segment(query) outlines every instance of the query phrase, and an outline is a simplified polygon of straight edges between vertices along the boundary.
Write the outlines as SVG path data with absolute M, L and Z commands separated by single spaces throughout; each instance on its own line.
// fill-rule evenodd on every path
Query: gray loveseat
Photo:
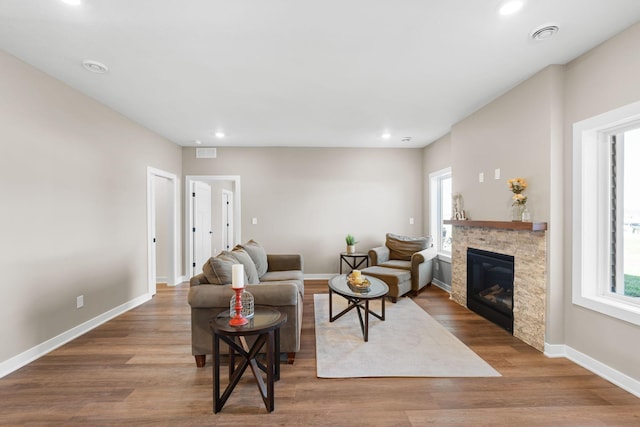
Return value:
M 298 254 L 269 254 L 256 242 L 252 240 L 242 245 L 238 245 L 231 251 L 224 251 L 208 260 L 203 267 L 203 272 L 191 278 L 188 299 L 191 309 L 192 353 L 199 368 L 206 364 L 206 354 L 212 354 L 212 336 L 209 326 L 209 322 L 212 316 L 229 309 L 230 300 L 234 293 L 231 287 L 231 265 L 239 263 L 244 264 L 246 289 L 253 295 L 255 305 L 269 306 L 279 310 L 287 315 L 287 320 L 280 330 L 280 352 L 287 353 L 288 363 L 293 363 L 296 353 L 300 348 L 300 338 L 303 309 L 304 286 L 303 267 L 303 257 Z

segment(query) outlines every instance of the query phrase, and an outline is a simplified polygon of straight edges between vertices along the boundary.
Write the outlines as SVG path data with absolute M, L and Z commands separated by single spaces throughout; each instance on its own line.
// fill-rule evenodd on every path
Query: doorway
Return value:
M 186 188 L 185 213 L 186 223 L 185 262 L 187 263 L 185 271 L 189 271 L 194 275 L 200 273 L 203 265 L 210 256 L 218 253 L 222 250 L 231 249 L 236 244 L 241 242 L 240 211 L 240 176 L 227 176 L 205 175 L 203 176 L 185 176 L 185 183 Z M 211 218 L 209 229 L 211 238 L 210 251 L 203 249 L 201 254 L 198 247 L 202 245 L 196 245 L 196 233 L 194 233 L 195 222 L 193 196 L 195 182 L 208 184 L 211 189 Z
M 158 278 L 158 265 L 161 265 L 161 275 L 168 285 L 175 286 L 180 282 L 178 275 L 178 257 L 179 253 L 178 242 L 178 199 L 178 180 L 176 175 L 147 166 L 147 226 L 148 254 L 148 291 L 149 295 L 155 295 Z
M 212 192 L 211 185 L 205 182 L 199 181 L 194 181 L 191 190 L 191 197 L 193 220 L 193 226 L 191 230 L 193 237 L 193 246 L 194 262 L 192 275 L 197 274 L 197 269 L 201 267 L 211 256 L 212 250 L 213 227 L 212 226 L 212 201 L 211 196 Z

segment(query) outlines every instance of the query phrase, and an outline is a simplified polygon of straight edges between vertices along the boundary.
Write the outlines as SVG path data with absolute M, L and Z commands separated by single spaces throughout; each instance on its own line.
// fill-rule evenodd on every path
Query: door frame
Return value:
M 231 228 L 233 234 L 236 226 L 235 222 L 235 197 L 234 192 L 224 189 L 222 190 L 223 200 L 224 203 L 224 196 L 227 195 L 228 199 L 231 199 L 233 203 L 231 208 L 232 212 L 231 218 L 228 217 L 226 207 L 223 203 L 221 207 L 222 211 L 221 219 L 222 218 L 221 230 L 225 230 L 225 234 L 227 234 L 228 228 Z M 230 223 L 232 226 L 228 227 L 225 223 L 224 219 L 227 219 L 227 223 Z M 233 239 L 239 243 L 239 240 Z M 226 241 L 226 237 L 222 240 Z
M 191 200 L 192 187 L 192 183 L 196 181 L 210 182 L 219 181 L 232 181 L 234 189 L 234 201 L 233 205 L 234 211 L 234 225 L 233 234 L 235 243 L 241 243 L 241 189 L 240 176 L 234 175 L 187 175 L 185 178 L 185 197 L 184 201 L 185 213 L 185 271 L 192 271 L 192 266 L 194 261 L 193 246 L 193 235 L 191 231 L 193 227 L 193 208 Z
M 178 242 L 179 220 L 179 210 L 178 206 L 179 194 L 179 190 L 178 179 L 176 175 L 165 171 L 148 166 L 147 169 L 147 237 L 148 259 L 148 293 L 155 296 L 157 275 L 156 268 L 156 246 L 154 240 L 156 232 L 155 228 L 156 222 L 155 189 L 154 178 L 158 177 L 168 179 L 171 187 L 170 195 L 170 202 L 171 210 L 170 215 L 171 231 L 169 235 L 170 242 L 167 243 L 171 249 L 172 260 L 168 274 L 168 285 L 175 286 L 182 281 L 178 274 L 179 270 L 179 251 Z

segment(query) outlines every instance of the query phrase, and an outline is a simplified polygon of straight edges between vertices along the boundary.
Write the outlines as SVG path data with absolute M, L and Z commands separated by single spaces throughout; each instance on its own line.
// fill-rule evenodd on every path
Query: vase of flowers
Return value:
M 526 189 L 528 185 L 526 181 L 522 178 L 515 178 L 507 180 L 507 183 L 510 190 L 513 194 L 512 199 L 512 221 L 522 221 L 523 213 L 526 209 L 527 196 L 523 195 L 522 192 Z

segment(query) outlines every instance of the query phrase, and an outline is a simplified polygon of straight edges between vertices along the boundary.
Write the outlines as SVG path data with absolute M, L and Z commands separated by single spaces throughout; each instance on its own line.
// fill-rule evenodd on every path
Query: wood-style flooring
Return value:
M 640 400 L 585 369 L 563 358 L 548 358 L 489 322 L 451 301 L 447 293 L 432 285 L 413 299 L 504 376 L 496 378 L 403 378 L 317 379 L 315 373 L 315 348 L 313 294 L 326 292 L 326 281 L 307 281 L 306 288 L 301 351 L 297 354 L 294 366 L 282 364 L 281 379 L 275 386 L 275 412 L 267 414 L 249 370 L 244 376 L 221 412 L 214 415 L 212 411 L 212 371 L 209 359 L 205 368 L 196 368 L 190 349 L 190 318 L 187 300 L 188 283 L 175 287 L 159 286 L 157 295 L 149 302 L 107 323 L 0 380 L 0 425 L 61 426 L 139 425 L 160 426 L 249 426 L 305 426 L 312 425 L 355 426 L 491 425 L 502 426 L 640 426 Z M 408 341 L 405 348 L 389 348 L 390 352 L 412 351 Z

